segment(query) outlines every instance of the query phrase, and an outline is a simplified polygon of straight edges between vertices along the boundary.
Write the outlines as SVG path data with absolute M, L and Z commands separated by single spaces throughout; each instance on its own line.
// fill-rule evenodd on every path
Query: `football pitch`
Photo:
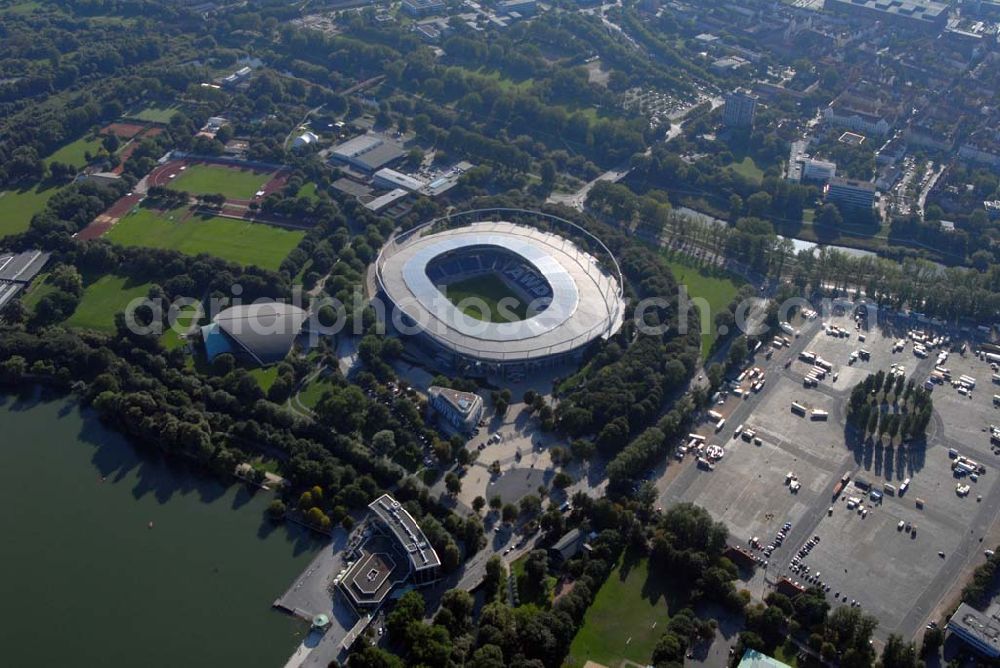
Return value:
M 305 235 L 302 231 L 285 229 L 264 224 L 214 216 L 188 215 L 187 209 L 181 208 L 166 212 L 145 208 L 141 208 L 121 219 L 104 237 L 121 245 L 173 249 L 189 255 L 205 253 L 242 265 L 255 265 L 266 269 L 277 270 L 283 260 L 298 244 Z
M 527 314 L 527 305 L 497 276 L 492 273 L 457 281 L 444 288 L 447 298 L 467 316 L 489 322 L 513 322 L 525 319 Z M 500 306 L 501 300 L 505 300 L 503 310 Z
M 581 668 L 589 659 L 611 667 L 623 666 L 626 660 L 642 666 L 648 665 L 656 644 L 663 632 L 663 625 L 668 619 L 672 601 L 667 584 L 650 575 L 647 559 L 627 564 L 619 563 L 598 592 L 584 618 L 584 623 L 573 640 L 565 665 L 571 668 Z
M 189 166 L 169 183 L 169 187 L 196 195 L 223 194 L 227 199 L 250 200 L 273 175 L 273 172 L 256 171 L 209 164 L 196 164 Z

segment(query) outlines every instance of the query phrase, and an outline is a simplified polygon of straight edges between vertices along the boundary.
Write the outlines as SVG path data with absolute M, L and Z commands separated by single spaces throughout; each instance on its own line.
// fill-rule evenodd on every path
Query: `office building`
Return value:
M 835 177 L 829 180 L 826 190 L 826 201 L 836 204 L 842 209 L 871 209 L 874 205 L 876 188 L 872 182 Z
M 428 390 L 429 406 L 440 416 L 457 429 L 464 432 L 471 432 L 476 428 L 483 415 L 484 407 L 482 398 L 474 393 L 464 392 L 440 386 L 431 386 Z
M 446 8 L 445 0 L 403 0 L 401 7 L 404 12 L 412 17 L 421 17 L 438 13 L 443 13 Z
M 722 118 L 725 126 L 732 128 L 743 128 L 752 129 L 755 119 L 758 100 L 757 96 L 745 90 L 735 90 L 726 95 Z
M 1000 604 L 996 603 L 991 604 L 986 612 L 981 612 L 963 602 L 948 622 L 945 628 L 984 656 L 995 659 L 1000 657 Z

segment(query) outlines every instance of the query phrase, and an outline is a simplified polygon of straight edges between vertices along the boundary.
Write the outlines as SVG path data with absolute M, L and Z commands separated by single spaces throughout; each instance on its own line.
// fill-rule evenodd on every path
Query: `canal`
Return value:
M 252 494 L 240 485 L 226 487 L 176 463 L 167 463 L 153 453 L 138 450 L 69 400 L 0 396 L 0 640 L 4 666 L 86 666 L 164 668 L 180 666 L 282 666 L 307 632 L 306 625 L 269 608 L 321 547 L 319 541 L 297 527 L 271 525 L 263 512 L 272 497 L 267 493 Z

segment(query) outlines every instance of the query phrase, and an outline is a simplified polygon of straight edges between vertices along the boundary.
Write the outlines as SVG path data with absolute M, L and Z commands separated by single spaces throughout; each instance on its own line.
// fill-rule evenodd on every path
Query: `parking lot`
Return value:
M 767 384 L 747 399 L 731 399 L 717 409 L 728 420 L 721 433 L 703 429 L 708 442 L 725 446 L 725 455 L 711 471 L 699 469 L 691 458 L 677 464 L 682 470 L 663 478 L 661 504 L 688 500 L 704 507 L 729 526 L 732 543 L 748 546 L 754 537 L 760 541 L 753 549 L 768 564 L 754 584 L 774 583 L 783 576 L 807 586 L 821 582 L 832 606 L 856 603 L 879 619 L 878 638 L 897 632 L 909 637 L 918 632 L 965 567 L 983 560 L 982 538 L 1000 511 L 1000 490 L 995 483 L 995 448 L 990 445 L 990 424 L 1000 424 L 1000 409 L 994 407 L 993 370 L 986 361 L 954 351 L 938 365 L 938 354 L 952 347 L 928 346 L 927 357 L 917 357 L 908 329 L 895 320 L 866 328 L 848 315 L 827 315 L 793 321 L 800 334 L 766 360 L 763 347 L 751 364 L 763 370 Z M 975 389 L 962 391 L 947 382 L 933 384 L 934 414 L 925 441 L 890 448 L 863 441 L 846 426 L 845 405 L 853 386 L 872 372 L 898 370 L 921 387 L 937 365 L 948 369 L 952 380 L 964 375 L 976 378 Z M 802 384 L 815 365 L 804 352 L 810 352 L 829 363 L 830 371 L 812 388 Z M 953 468 L 960 455 L 984 465 L 985 473 L 956 477 Z M 735 429 L 753 429 L 761 445 L 734 436 Z M 852 479 L 835 499 L 832 489 L 845 473 Z M 792 525 L 781 540 L 775 539 L 786 522 Z M 911 479 L 904 495 L 898 491 L 905 479 Z M 958 494 L 956 485 L 967 485 L 968 494 Z M 827 412 L 826 419 L 814 419 L 816 410 Z M 793 401 L 805 409 L 799 414 L 791 409 Z M 869 355 L 851 357 L 863 348 Z M 906 337 L 902 350 L 896 343 Z

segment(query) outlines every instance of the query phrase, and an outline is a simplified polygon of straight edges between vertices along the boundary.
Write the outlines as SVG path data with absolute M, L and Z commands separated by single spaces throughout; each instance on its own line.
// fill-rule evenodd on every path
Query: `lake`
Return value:
M 321 542 L 299 527 L 270 524 L 263 515 L 272 495 L 263 491 L 252 495 L 243 485 L 224 486 L 180 464 L 166 462 L 155 453 L 135 450 L 122 436 L 105 428 L 94 416 L 67 399 L 45 400 L 0 395 L 0 546 L 0 640 L 4 665 L 176 668 L 180 666 L 284 666 L 308 625 L 271 609 L 271 605 L 321 548 Z

